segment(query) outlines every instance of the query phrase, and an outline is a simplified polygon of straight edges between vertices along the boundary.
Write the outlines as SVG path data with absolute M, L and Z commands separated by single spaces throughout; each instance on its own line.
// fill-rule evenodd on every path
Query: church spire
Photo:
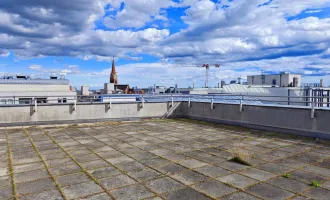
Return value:
M 118 84 L 118 80 L 115 67 L 114 58 L 112 61 L 112 68 L 110 76 L 110 83 Z

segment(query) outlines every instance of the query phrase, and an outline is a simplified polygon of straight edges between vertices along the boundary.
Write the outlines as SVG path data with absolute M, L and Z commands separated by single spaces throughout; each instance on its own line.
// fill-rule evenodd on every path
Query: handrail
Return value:
M 324 107 L 322 106 L 330 107 L 330 96 L 278 96 L 256 95 L 228 94 L 197 95 L 193 94 L 127 94 L 113 94 L 109 95 L 92 95 L 88 96 L 82 95 L 61 95 L 53 96 L 55 95 L 31 96 L 0 96 L 0 101 L 5 102 L 5 104 L 0 104 L 0 105 L 10 105 L 14 106 L 23 104 L 16 104 L 23 101 L 30 102 L 24 105 L 33 105 L 36 107 L 39 105 L 73 103 L 79 104 L 84 103 L 90 103 L 94 104 L 99 103 L 105 103 L 101 101 L 110 99 L 111 103 L 128 102 L 120 100 L 136 99 L 133 101 L 142 103 L 153 102 L 170 102 L 173 106 L 173 102 L 184 101 L 190 102 L 189 105 L 191 105 L 191 102 L 199 102 L 212 101 L 215 103 L 220 102 L 224 102 L 237 101 L 236 103 L 244 104 L 248 104 L 252 102 L 260 102 L 260 104 L 270 103 L 279 104 L 287 103 L 288 104 L 305 104 L 301 106 L 309 107 L 313 105 L 317 107 Z M 4 101 L 13 102 L 12 104 L 8 104 Z M 46 100 L 42 99 L 46 97 Z

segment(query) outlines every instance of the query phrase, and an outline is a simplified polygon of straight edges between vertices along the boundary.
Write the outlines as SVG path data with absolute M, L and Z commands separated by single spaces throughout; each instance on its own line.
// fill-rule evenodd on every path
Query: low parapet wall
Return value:
M 322 109 L 315 109 L 314 114 L 314 118 L 312 118 L 312 112 L 311 108 L 303 107 L 274 106 L 264 105 L 243 105 L 241 110 L 239 104 L 223 104 L 221 103 L 213 104 L 213 110 L 210 103 L 192 102 L 188 108 L 188 102 L 183 102 L 180 107 L 180 111 L 183 117 L 200 120 L 219 123 L 239 126 L 258 129 L 288 133 L 317 138 L 330 139 L 330 110 Z
M 49 124 L 72 123 L 101 122 L 105 121 L 118 120 L 124 121 L 125 120 L 134 120 L 144 118 L 153 118 L 168 117 L 175 114 L 175 108 L 180 104 L 179 102 L 175 103 L 175 107 L 171 107 L 171 103 L 147 103 L 143 104 L 134 102 L 135 103 L 112 103 L 111 108 L 109 104 L 77 104 L 76 107 L 72 104 L 41 105 L 36 107 L 31 105 L 11 106 L 0 106 L 0 126 L 13 126 L 32 125 Z

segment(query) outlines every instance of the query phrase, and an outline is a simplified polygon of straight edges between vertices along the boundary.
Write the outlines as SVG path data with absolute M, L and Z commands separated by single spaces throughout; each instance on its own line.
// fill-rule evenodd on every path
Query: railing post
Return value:
M 74 100 L 74 104 L 73 111 L 76 111 L 77 109 L 77 97 L 75 95 Z
M 174 99 L 172 95 L 171 97 L 171 107 L 175 106 L 174 105 Z
M 315 106 L 313 100 L 312 102 L 311 115 L 311 119 L 314 119 L 315 115 Z
M 212 111 L 214 108 L 213 103 L 214 105 L 214 100 L 212 98 L 211 100 L 211 107 Z
M 37 100 L 38 99 L 34 98 L 34 104 L 35 102 L 34 108 L 34 112 L 37 112 L 37 108 L 38 110 L 37 105 Z
M 142 99 L 142 108 L 144 108 L 144 98 L 143 95 L 141 101 Z
M 109 101 L 109 109 L 113 108 L 112 107 L 112 98 L 110 96 Z
M 190 109 L 191 105 L 191 98 L 189 96 L 188 101 L 188 106 Z

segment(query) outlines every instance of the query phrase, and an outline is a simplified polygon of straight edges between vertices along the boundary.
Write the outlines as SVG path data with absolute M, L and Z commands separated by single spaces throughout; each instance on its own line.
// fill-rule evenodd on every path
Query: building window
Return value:
M 67 99 L 66 98 L 62 98 L 60 99 L 59 97 L 58 102 L 59 103 L 67 103 Z
M 254 81 L 255 77 L 253 75 L 252 77 L 252 84 L 254 84 Z
M 14 104 L 14 100 L 12 99 L 1 99 L 0 104 Z
M 19 104 L 31 104 L 32 102 L 32 98 L 19 98 Z
M 48 103 L 47 102 L 47 98 L 36 98 L 38 104 Z
M 272 84 L 275 85 L 277 84 L 276 81 L 275 77 L 272 81 Z

